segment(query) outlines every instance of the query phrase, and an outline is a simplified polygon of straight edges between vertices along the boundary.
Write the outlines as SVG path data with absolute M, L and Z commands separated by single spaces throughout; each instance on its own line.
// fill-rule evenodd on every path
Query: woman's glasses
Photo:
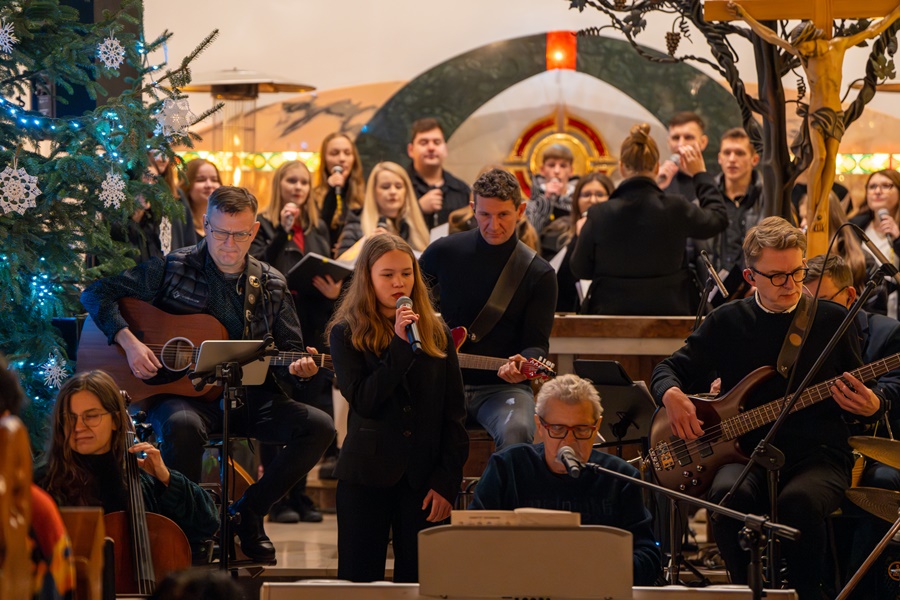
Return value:
M 84 412 L 80 415 L 73 413 L 67 413 L 66 416 L 67 421 L 71 427 L 76 426 L 79 419 L 80 418 L 86 427 L 94 427 L 100 424 L 103 416 L 109 414 L 109 412 L 94 410 Z

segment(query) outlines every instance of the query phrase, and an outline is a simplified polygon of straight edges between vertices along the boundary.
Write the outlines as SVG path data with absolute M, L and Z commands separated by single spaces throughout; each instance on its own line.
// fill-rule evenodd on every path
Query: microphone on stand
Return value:
M 341 174 L 343 173 L 343 167 L 340 165 L 335 165 L 332 169 L 332 173 L 336 173 Z M 342 186 L 338 184 L 335 188 L 335 193 L 338 198 L 342 198 Z
M 413 322 L 406 326 L 406 329 L 408 340 L 412 347 L 414 353 L 419 354 L 422 352 L 422 344 L 420 335 L 417 327 L 417 323 Z M 413 302 L 408 296 L 403 296 L 397 300 L 396 305 L 398 309 L 405 306 L 412 308 Z
M 680 167 L 681 158 L 680 154 L 676 153 L 670 156 L 665 162 L 670 162 L 675 164 L 676 166 Z M 665 174 L 661 174 L 657 176 L 657 185 L 665 182 L 667 178 Z
M 723 298 L 728 298 L 729 294 L 717 271 L 716 270 L 709 259 L 705 249 L 700 254 L 703 261 L 710 275 L 713 279 Z
M 876 214 L 879 220 L 890 219 L 891 217 L 889 211 L 885 208 L 879 208 Z M 893 248 L 894 241 L 893 237 L 889 233 L 885 233 L 885 236 L 889 244 Z
M 557 453 L 557 459 L 566 469 L 569 476 L 573 478 L 579 478 L 584 467 L 584 463 L 580 460 L 573 449 L 568 446 L 561 446 Z
M 851 224 L 852 227 L 863 242 L 866 247 L 872 254 L 880 264 L 883 272 L 892 277 L 900 284 L 900 273 L 896 267 L 884 255 L 865 233 L 862 229 L 854 224 Z

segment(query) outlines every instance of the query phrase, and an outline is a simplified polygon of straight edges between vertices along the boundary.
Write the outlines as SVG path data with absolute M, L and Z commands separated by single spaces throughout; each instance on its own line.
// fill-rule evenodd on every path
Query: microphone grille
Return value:
M 677 153 L 676 153 L 671 156 L 669 160 L 675 164 L 675 165 L 680 166 L 681 159 L 681 155 Z
M 332 167 L 332 172 L 335 173 L 343 173 L 343 167 L 340 165 L 334 165 L 336 166 Z
M 882 207 L 878 209 L 876 213 L 879 219 L 882 219 L 890 216 L 890 214 L 887 208 Z
M 396 304 L 396 308 L 407 306 L 408 307 L 412 307 L 412 300 L 407 296 L 402 296 L 397 300 Z

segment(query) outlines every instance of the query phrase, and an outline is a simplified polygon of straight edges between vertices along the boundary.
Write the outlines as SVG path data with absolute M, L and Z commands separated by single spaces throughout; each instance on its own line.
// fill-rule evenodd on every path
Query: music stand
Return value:
M 619 362 L 611 360 L 588 360 L 580 359 L 574 361 L 574 371 L 578 376 L 591 381 L 600 395 L 604 413 L 600 428 L 600 434 L 604 441 L 599 447 L 615 446 L 617 456 L 621 458 L 623 446 L 627 444 L 641 444 L 641 453 L 646 454 L 651 421 L 656 406 L 644 382 L 633 382 Z M 625 439 L 632 427 L 638 437 Z
M 266 380 L 271 357 L 279 354 L 270 335 L 264 340 L 211 340 L 203 342 L 200 347 L 196 366 L 188 375 L 198 390 L 209 383 L 224 387 L 222 407 L 223 414 L 222 427 L 222 448 L 220 454 L 220 478 L 222 489 L 222 495 L 220 513 L 220 570 L 229 570 L 229 549 L 232 543 L 230 522 L 233 517 L 229 513 L 228 485 L 230 456 L 229 415 L 239 400 L 239 390 L 248 385 L 260 385 Z

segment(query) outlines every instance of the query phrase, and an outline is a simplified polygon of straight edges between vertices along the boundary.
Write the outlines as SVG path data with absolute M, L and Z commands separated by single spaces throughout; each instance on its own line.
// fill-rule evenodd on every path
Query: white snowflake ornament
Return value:
M 98 54 L 100 59 L 107 68 L 112 69 L 117 69 L 124 61 L 125 53 L 125 49 L 116 37 L 111 36 L 106 38 L 98 47 Z
M 27 209 L 36 207 L 36 198 L 42 193 L 37 184 L 37 178 L 28 174 L 24 168 L 14 169 L 8 166 L 0 174 L 0 213 L 18 212 L 22 216 Z
M 45 385 L 49 387 L 59 388 L 64 380 L 68 378 L 69 374 L 66 368 L 67 362 L 61 356 L 50 354 L 46 362 L 39 368 L 43 371 Z
M 0 52 L 6 55 L 10 55 L 12 53 L 13 47 L 18 41 L 14 34 L 14 28 L 13 24 L 0 21 Z
M 182 133 L 196 120 L 196 116 L 191 112 L 187 98 L 176 99 L 168 98 L 163 103 L 161 111 L 154 116 L 158 121 L 156 132 L 168 137 Z
M 120 208 L 122 201 L 126 198 L 124 191 L 126 184 L 120 175 L 110 170 L 101 186 L 102 191 L 99 198 L 104 202 L 104 207 L 108 208 L 112 207 L 116 209 Z

